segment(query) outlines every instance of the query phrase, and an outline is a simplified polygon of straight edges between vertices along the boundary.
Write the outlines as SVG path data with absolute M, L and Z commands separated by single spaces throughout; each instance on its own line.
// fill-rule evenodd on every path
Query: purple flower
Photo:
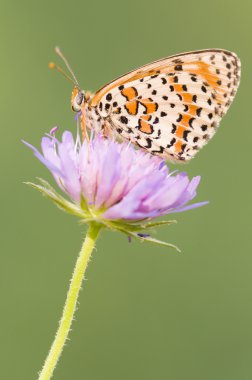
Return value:
M 24 143 L 32 149 L 35 155 L 50 171 L 61 190 L 69 196 L 72 202 L 66 201 L 48 184 L 42 180 L 43 187 L 37 185 L 33 185 L 53 200 L 61 207 L 82 217 L 84 221 L 96 221 L 120 230 L 126 233 L 126 229 L 135 232 L 145 228 L 142 222 L 146 225 L 151 219 L 168 214 L 192 209 L 203 205 L 208 202 L 188 204 L 196 195 L 196 190 L 200 181 L 200 176 L 195 177 L 190 181 L 185 172 L 178 173 L 169 171 L 163 160 L 159 157 L 150 155 L 142 150 L 138 150 L 128 143 L 120 143 L 114 140 L 107 139 L 98 134 L 92 133 L 89 143 L 86 139 L 82 144 L 78 135 L 75 142 L 71 132 L 65 131 L 62 136 L 62 141 L 57 140 L 53 134 L 42 138 L 42 154 L 30 144 Z M 158 222 L 156 223 L 149 223 L 148 227 L 152 227 L 167 222 Z M 148 234 L 136 234 L 139 237 L 148 239 Z
M 207 202 L 203 202 L 189 205 L 186 204 L 196 196 L 196 190 L 200 180 L 199 176 L 195 177 L 190 181 L 186 173 L 170 173 L 167 167 L 161 159 L 139 150 L 126 143 L 121 144 L 113 140 L 108 140 L 97 134 L 91 138 L 90 145 L 86 140 L 82 145 L 79 139 L 75 142 L 71 132 L 65 131 L 62 136 L 62 143 L 53 137 L 42 137 L 42 154 L 34 147 L 26 143 L 34 152 L 35 156 L 51 171 L 58 185 L 75 203 L 80 204 L 82 198 L 105 219 L 113 219 L 136 220 L 156 217 L 170 213 L 179 212 L 198 207 Z

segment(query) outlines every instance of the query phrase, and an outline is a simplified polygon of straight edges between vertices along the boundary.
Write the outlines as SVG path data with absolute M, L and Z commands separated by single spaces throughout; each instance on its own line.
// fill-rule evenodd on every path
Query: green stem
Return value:
M 70 330 L 76 308 L 78 296 L 87 266 L 97 238 L 98 237 L 101 226 L 96 224 L 90 224 L 87 234 L 78 257 L 72 277 L 63 312 L 55 338 L 45 362 L 45 363 L 39 375 L 39 380 L 49 380 L 52 376 L 62 351 Z

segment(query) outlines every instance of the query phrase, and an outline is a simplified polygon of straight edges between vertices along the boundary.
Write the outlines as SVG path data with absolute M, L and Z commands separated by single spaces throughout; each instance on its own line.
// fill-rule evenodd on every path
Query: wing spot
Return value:
M 121 107 L 118 107 L 115 111 L 116 114 L 120 114 L 121 112 Z
M 146 138 L 146 143 L 148 144 L 144 147 L 147 148 L 148 148 L 148 149 L 152 147 L 152 140 L 150 138 Z
M 127 124 L 128 122 L 128 118 L 124 116 L 122 116 L 121 115 L 120 120 L 123 124 Z
M 182 71 L 183 69 L 182 65 L 178 65 L 180 64 L 177 65 L 173 68 L 177 71 Z
M 185 148 L 186 148 L 187 144 L 182 144 L 181 147 L 182 152 L 184 152 Z M 181 153 L 180 152 L 180 154 L 181 154 Z
M 192 129 L 193 127 L 193 125 L 192 124 L 195 119 L 196 118 L 190 118 L 189 121 L 189 125 Z
M 167 145 L 167 149 L 168 148 L 172 147 L 175 143 L 176 142 L 176 138 L 171 138 L 173 139 L 169 142 L 171 143 Z
M 136 115 L 138 111 L 139 102 L 135 100 L 129 102 L 127 102 L 124 107 L 128 113 L 128 114 L 132 115 Z
M 172 128 L 171 133 L 174 134 L 175 133 L 177 128 L 175 124 L 172 124 Z
M 187 138 L 189 133 L 191 133 L 191 131 L 189 130 L 185 130 L 183 133 L 183 137 L 185 141 L 189 141 L 188 140 Z
M 152 134 L 153 132 L 153 128 L 147 121 L 140 119 L 139 121 L 139 125 L 138 127 L 140 131 L 146 134 Z
M 132 100 L 139 95 L 138 94 L 138 93 L 136 88 L 134 87 L 130 87 L 123 89 L 124 90 L 120 93 L 129 101 Z
M 164 148 L 165 147 L 161 146 L 160 145 L 159 150 L 152 150 L 151 153 L 154 154 L 162 154 L 164 152 Z
M 182 114 L 179 114 L 179 116 L 176 121 L 179 122 L 182 120 Z
M 202 111 L 202 108 L 197 108 L 196 113 L 199 118 Z

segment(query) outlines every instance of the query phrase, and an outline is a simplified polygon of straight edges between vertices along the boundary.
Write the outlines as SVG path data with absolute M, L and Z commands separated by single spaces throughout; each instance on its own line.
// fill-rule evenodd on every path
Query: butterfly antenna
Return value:
M 50 62 L 48 65 L 49 68 L 51 69 L 55 69 L 63 75 L 66 79 L 70 81 L 75 85 L 76 85 L 76 82 L 67 74 L 66 73 L 61 67 L 57 65 L 53 62 Z
M 56 55 L 57 53 L 64 62 L 74 81 L 75 85 L 79 88 L 80 88 L 79 84 L 75 75 L 70 65 L 65 57 L 61 51 L 59 47 L 56 47 L 55 49 Z

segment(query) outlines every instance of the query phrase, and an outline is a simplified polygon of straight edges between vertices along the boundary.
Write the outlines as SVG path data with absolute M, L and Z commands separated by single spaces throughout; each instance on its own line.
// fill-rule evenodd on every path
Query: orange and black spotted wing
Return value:
M 106 118 L 112 128 L 124 138 L 145 149 L 151 153 L 160 155 L 170 160 L 177 161 L 189 161 L 213 136 L 221 119 L 227 111 L 233 100 L 239 84 L 240 76 L 240 61 L 234 53 L 223 50 L 212 49 L 181 54 L 176 56 L 166 58 L 144 66 L 121 77 L 100 89 L 91 100 L 91 106 L 96 108 L 101 117 Z

